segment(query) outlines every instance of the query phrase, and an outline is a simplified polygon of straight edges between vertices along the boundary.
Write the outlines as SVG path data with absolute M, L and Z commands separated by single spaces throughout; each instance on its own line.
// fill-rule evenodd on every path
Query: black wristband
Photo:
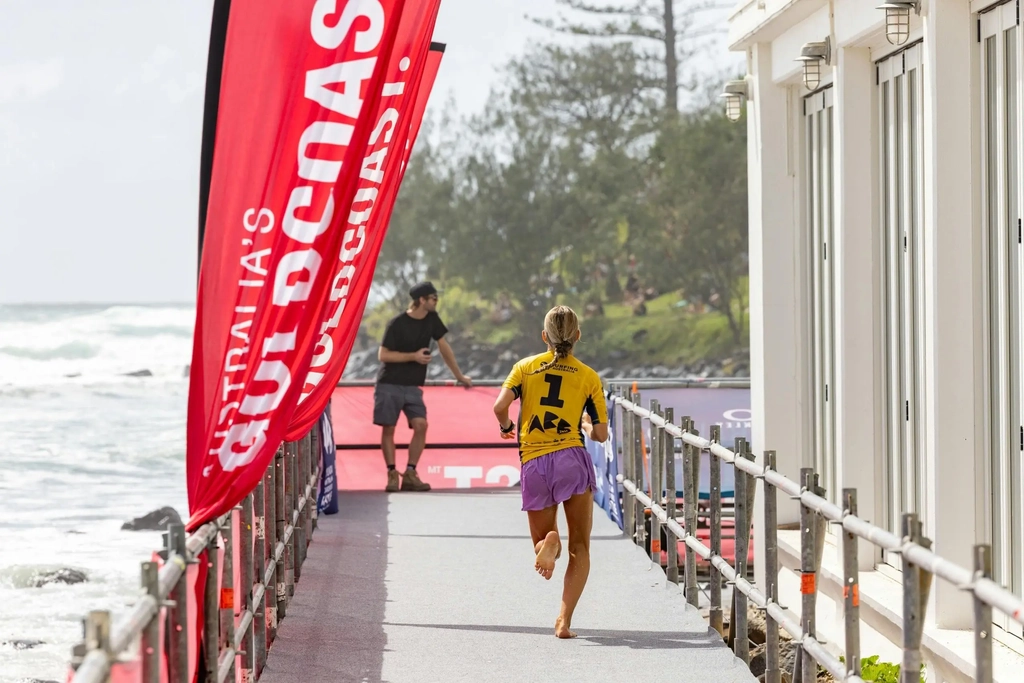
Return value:
M 510 421 L 509 425 L 507 428 L 499 426 L 500 430 L 502 434 L 508 434 L 514 431 L 515 425 L 514 421 Z

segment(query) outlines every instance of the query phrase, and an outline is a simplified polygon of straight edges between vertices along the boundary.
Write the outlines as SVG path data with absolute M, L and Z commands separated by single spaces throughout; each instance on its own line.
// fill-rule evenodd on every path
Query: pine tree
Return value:
M 718 18 L 716 12 L 727 8 L 726 4 L 712 0 L 622 0 L 600 6 L 584 0 L 556 0 L 557 3 L 579 12 L 604 19 L 600 23 L 576 21 L 561 15 L 557 21 L 534 19 L 535 23 L 564 33 L 599 38 L 629 38 L 646 45 L 658 44 L 658 48 L 645 53 L 651 65 L 656 65 L 662 79 L 658 87 L 664 91 L 666 111 L 679 111 L 678 94 L 679 87 L 693 88 L 693 84 L 683 84 L 680 67 L 700 49 L 700 39 L 723 34 L 724 28 L 712 22 Z

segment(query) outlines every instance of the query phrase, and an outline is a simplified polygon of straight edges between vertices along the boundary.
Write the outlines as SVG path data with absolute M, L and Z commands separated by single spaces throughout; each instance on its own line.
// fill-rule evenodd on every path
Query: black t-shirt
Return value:
M 430 312 L 422 319 L 416 319 L 405 313 L 398 315 L 388 323 L 381 346 L 389 350 L 404 353 L 412 353 L 424 348 L 430 348 L 432 340 L 440 340 L 448 331 L 436 312 Z M 410 386 L 422 386 L 426 379 L 427 366 L 415 361 L 402 363 L 382 363 L 377 376 L 377 383 Z

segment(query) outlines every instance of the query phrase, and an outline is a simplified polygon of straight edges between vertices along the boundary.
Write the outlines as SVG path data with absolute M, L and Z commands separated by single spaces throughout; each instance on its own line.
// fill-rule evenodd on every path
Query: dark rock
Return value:
M 17 683 L 57 683 L 59 682 L 52 679 L 41 679 L 31 678 L 29 679 L 18 679 Z
M 750 651 L 750 664 L 749 664 L 751 672 L 754 676 L 760 678 L 766 673 L 765 647 L 761 645 Z
M 37 588 L 54 583 L 59 583 L 71 585 L 87 582 L 88 578 L 85 573 L 78 570 L 67 568 L 41 572 L 30 579 L 28 586 Z
M 143 516 L 124 523 L 121 528 L 122 530 L 139 531 L 165 531 L 170 523 L 181 524 L 182 521 L 178 513 L 172 507 L 163 507 Z
M 0 641 L 0 646 L 10 647 L 16 650 L 28 650 L 44 644 L 44 641 L 29 639 L 14 639 L 12 640 Z
M 152 377 L 153 373 L 147 369 L 126 373 L 124 373 L 124 376 L 133 377 Z
M 69 374 L 65 374 L 64 377 L 69 378 L 76 378 L 81 376 L 81 373 L 71 373 Z

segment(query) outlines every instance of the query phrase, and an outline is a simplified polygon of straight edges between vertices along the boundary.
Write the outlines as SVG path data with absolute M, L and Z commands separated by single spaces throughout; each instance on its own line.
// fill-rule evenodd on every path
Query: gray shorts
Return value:
M 426 418 L 426 408 L 421 387 L 390 384 L 376 384 L 374 395 L 374 403 L 373 424 L 380 426 L 393 426 L 397 424 L 400 412 L 404 412 L 409 423 L 415 418 Z

